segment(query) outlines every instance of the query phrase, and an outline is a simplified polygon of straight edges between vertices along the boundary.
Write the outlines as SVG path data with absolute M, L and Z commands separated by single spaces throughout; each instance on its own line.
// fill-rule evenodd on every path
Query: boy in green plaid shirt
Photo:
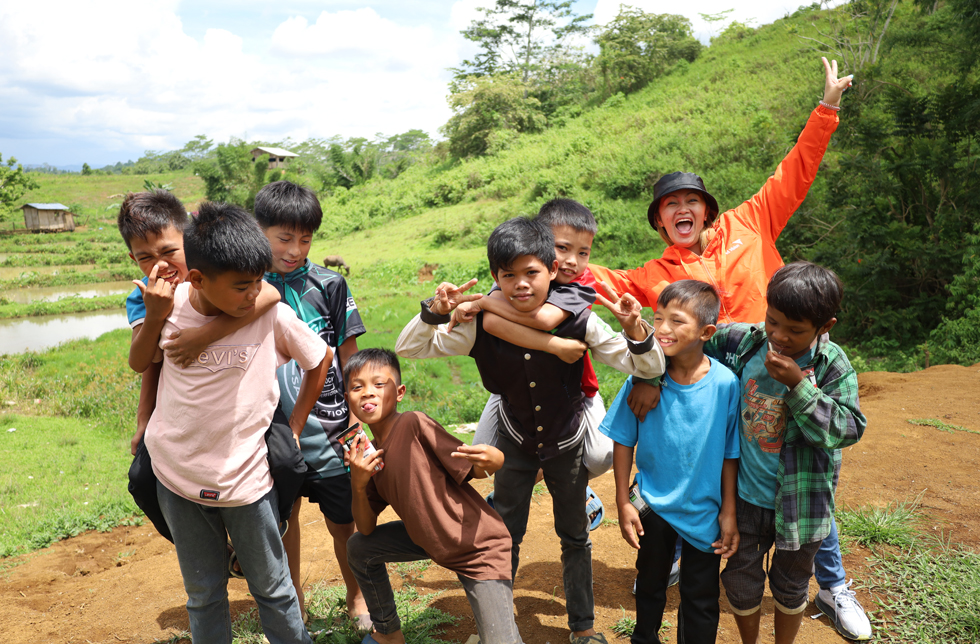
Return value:
M 705 353 L 727 364 L 740 378 L 742 393 L 738 490 L 736 512 L 741 544 L 721 575 L 743 644 L 757 643 L 766 575 L 763 560 L 773 545 L 777 546 L 767 575 L 775 604 L 775 643 L 793 643 L 806 606 L 814 556 L 833 525 L 834 495 L 841 459 L 840 448 L 857 443 L 866 428 L 866 419 L 859 409 L 857 376 L 842 349 L 827 338 L 827 332 L 834 326 L 842 295 L 841 282 L 832 271 L 807 262 L 797 262 L 783 267 L 772 276 L 767 289 L 768 308 L 764 325 L 734 324 L 722 327 L 704 347 Z

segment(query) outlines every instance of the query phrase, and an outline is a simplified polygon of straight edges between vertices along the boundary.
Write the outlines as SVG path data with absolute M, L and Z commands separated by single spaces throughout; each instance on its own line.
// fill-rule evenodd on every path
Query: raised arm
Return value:
M 178 367 L 188 367 L 211 344 L 232 333 L 246 326 L 272 309 L 280 302 L 281 296 L 277 289 L 267 282 L 263 282 L 253 309 L 245 316 L 235 317 L 223 313 L 202 327 L 180 330 L 171 334 L 164 346 L 167 355 Z
M 839 123 L 838 113 L 842 92 L 851 82 L 851 76 L 838 79 L 836 60 L 831 65 L 826 58 L 822 58 L 825 74 L 824 100 L 812 112 L 806 125 L 797 142 L 756 195 L 733 210 L 741 220 L 754 222 L 760 233 L 767 233 L 773 243 L 805 198 L 814 180 L 832 135 Z
M 365 535 L 371 534 L 377 526 L 377 515 L 372 508 L 368 496 L 367 488 L 378 464 L 383 461 L 384 450 L 380 449 L 370 454 L 364 455 L 364 443 L 366 437 L 357 441 L 350 453 L 350 467 L 352 494 L 352 504 L 351 508 L 357 530 Z
M 395 351 L 399 356 L 416 359 L 457 355 L 468 355 L 472 349 L 476 339 L 476 331 L 475 324 L 464 324 L 457 327 L 450 333 L 445 324 L 450 322 L 450 313 L 462 302 L 480 299 L 480 294 L 468 295 L 464 293 L 478 281 L 474 278 L 461 287 L 446 283 L 440 284 L 433 297 L 422 302 L 420 314 L 416 316 L 404 327 L 396 341 Z
M 500 291 L 492 291 L 488 297 L 484 297 L 478 303 L 481 309 L 515 323 L 542 331 L 549 331 L 557 327 L 569 317 L 569 312 L 547 302 L 532 311 L 526 312 L 519 311 L 508 303 Z M 508 338 L 501 338 L 510 341 Z
M 146 312 L 143 324 L 134 326 L 128 364 L 135 372 L 144 373 L 153 360 L 164 324 L 173 307 L 173 287 L 169 282 L 157 278 L 159 267 L 155 265 L 151 270 L 146 285 L 140 280 L 132 281 L 141 291 Z

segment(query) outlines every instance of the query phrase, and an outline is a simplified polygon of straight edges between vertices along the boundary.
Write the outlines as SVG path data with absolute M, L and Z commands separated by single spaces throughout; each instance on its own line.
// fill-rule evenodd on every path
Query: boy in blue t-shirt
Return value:
M 739 452 L 738 426 L 740 393 L 738 379 L 720 363 L 704 355 L 703 347 L 715 332 L 721 302 L 711 284 L 687 279 L 669 285 L 660 294 L 654 321 L 655 337 L 669 360 L 659 405 L 640 422 L 627 404 L 633 381 L 628 378 L 599 428 L 614 441 L 614 465 L 620 528 L 627 543 L 639 550 L 637 558 L 636 604 L 637 622 L 630 642 L 634 644 L 658 643 L 676 540 L 681 536 L 684 562 L 680 570 L 681 602 L 678 627 L 688 642 L 715 642 L 719 618 L 719 571 L 721 558 L 727 559 L 738 549 L 739 535 L 736 524 L 736 486 Z M 633 490 L 629 484 L 635 446 L 637 473 Z
M 358 351 L 356 338 L 366 331 L 347 283 L 340 274 L 312 263 L 308 258 L 313 234 L 321 225 L 322 211 L 315 194 L 308 188 L 286 181 L 276 181 L 262 188 L 255 198 L 255 216 L 272 248 L 273 262 L 264 279 L 281 294 L 283 300 L 335 353 L 323 387 L 302 427 L 292 428 L 299 436 L 300 448 L 308 467 L 307 475 L 293 506 L 292 515 L 298 517 L 303 496 L 318 504 L 332 538 L 335 553 L 347 590 L 346 601 L 349 615 L 362 631 L 370 631 L 372 625 L 364 598 L 348 563 L 346 543 L 355 530 L 351 509 L 352 490 L 339 439 L 350 425 L 342 373 L 348 358 Z M 294 408 L 303 406 L 300 394 L 303 371 L 294 360 L 277 369 L 281 409 L 288 417 Z M 300 572 L 301 521 L 292 521 L 284 539 L 290 572 L 302 609 L 306 608 Z

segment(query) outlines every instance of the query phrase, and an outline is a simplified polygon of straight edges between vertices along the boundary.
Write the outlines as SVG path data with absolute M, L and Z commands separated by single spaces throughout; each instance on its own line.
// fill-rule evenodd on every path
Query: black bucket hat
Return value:
M 662 228 L 657 226 L 656 219 L 659 212 L 659 203 L 664 196 L 678 190 L 697 190 L 704 196 L 707 207 L 707 211 L 704 224 L 706 228 L 711 225 L 718 216 L 719 208 L 716 200 L 706 189 L 703 181 L 700 176 L 692 173 L 674 172 L 663 176 L 657 181 L 654 187 L 654 198 L 648 209 L 648 220 L 651 226 L 658 231 L 668 244 L 672 243 Z

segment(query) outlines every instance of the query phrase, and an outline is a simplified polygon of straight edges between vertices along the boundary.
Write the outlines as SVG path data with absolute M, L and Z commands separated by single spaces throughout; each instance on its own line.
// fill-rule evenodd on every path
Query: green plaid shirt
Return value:
M 775 510 L 776 547 L 785 550 L 798 550 L 802 544 L 822 541 L 829 534 L 833 518 L 836 475 L 841 460 L 840 449 L 855 443 L 863 436 L 867 422 L 859 407 L 857 376 L 842 349 L 822 335 L 815 347 L 812 360 L 806 368 L 813 368 L 812 379 L 806 378 L 788 392 L 785 399 L 788 415 L 777 471 Z M 705 353 L 723 362 L 739 376 L 753 354 L 764 346 L 767 340 L 763 325 L 737 323 L 722 326 L 704 348 Z

